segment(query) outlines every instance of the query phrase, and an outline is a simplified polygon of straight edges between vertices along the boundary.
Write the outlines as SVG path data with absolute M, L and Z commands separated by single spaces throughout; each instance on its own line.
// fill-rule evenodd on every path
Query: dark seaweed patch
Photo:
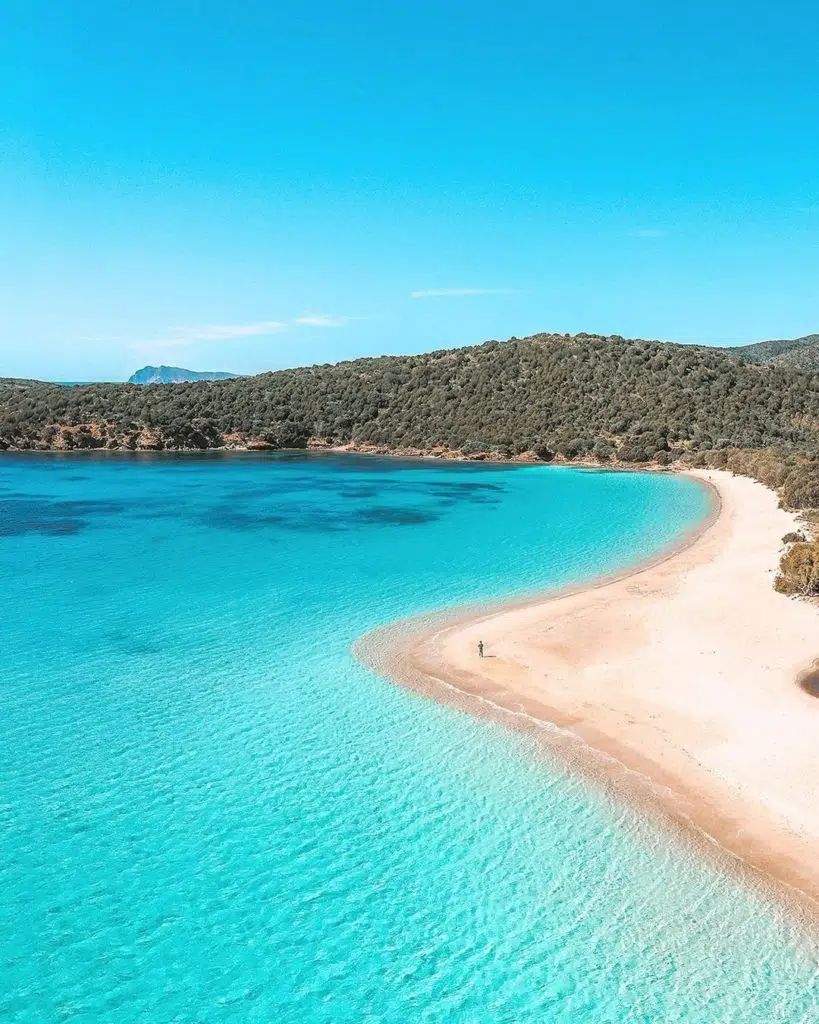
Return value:
M 349 512 L 326 511 L 306 503 L 298 506 L 289 506 L 286 513 L 263 511 L 254 512 L 223 505 L 215 506 L 202 515 L 201 520 L 204 524 L 213 528 L 238 531 L 263 530 L 273 527 L 285 530 L 302 532 L 331 533 L 350 529 L 365 523 L 388 525 L 419 525 L 434 521 L 440 517 L 436 514 L 406 507 L 372 506 Z
M 369 499 L 375 497 L 379 494 L 379 489 L 375 487 L 369 487 L 359 486 L 355 487 L 344 488 L 338 491 L 338 496 L 347 499 Z
M 30 492 L 20 491 L 10 489 L 6 490 L 4 485 L 0 485 L 0 489 L 3 489 L 2 499 L 0 497 L 0 508 L 2 507 L 2 503 L 6 502 L 22 500 L 32 500 L 32 496 Z
M 468 482 L 455 481 L 451 482 L 436 482 L 428 485 L 428 489 L 433 492 L 443 492 L 448 493 L 452 492 L 471 493 L 483 491 L 503 492 L 506 489 L 501 485 L 496 483 L 482 482 Z
M 0 538 L 20 537 L 30 534 L 38 534 L 52 536 L 66 536 L 76 534 L 86 527 L 86 523 L 78 520 L 58 519 L 43 521 L 32 521 L 16 518 L 12 520 L 0 520 Z
M 256 530 L 285 525 L 287 517 L 280 515 L 267 513 L 263 514 L 254 514 L 230 508 L 214 508 L 202 516 L 202 522 L 207 526 L 226 530 L 241 531 Z
M 274 528 L 294 531 L 322 533 L 337 532 L 347 528 L 347 523 L 344 517 L 321 511 L 310 505 L 291 507 L 285 513 L 264 511 L 252 512 L 225 506 L 214 507 L 202 516 L 201 520 L 204 524 L 213 528 L 237 531 L 259 531 Z
M 295 515 L 282 524 L 285 529 L 302 532 L 325 533 L 330 533 L 342 531 L 348 529 L 349 525 L 346 517 L 318 514 L 310 515 Z
M 128 504 L 122 501 L 98 500 L 64 500 L 51 502 L 52 506 L 57 510 L 59 514 L 78 515 L 85 518 L 106 517 L 122 513 L 129 508 Z
M 87 527 L 97 518 L 104 518 L 122 511 L 123 505 L 117 502 L 93 501 L 58 501 L 29 496 L 0 500 L 0 537 L 17 537 L 29 534 L 40 534 L 52 536 L 66 536 L 74 534 Z
M 435 521 L 440 517 L 432 513 L 424 512 L 416 509 L 392 507 L 373 506 L 360 511 L 359 518 L 368 522 L 395 525 L 419 525 Z
M 134 519 L 145 520 L 178 519 L 185 513 L 178 507 L 160 504 L 155 505 L 145 505 L 134 508 L 129 512 L 129 516 Z
M 415 498 L 421 496 L 447 500 L 451 502 L 462 501 L 485 503 L 489 497 L 503 492 L 505 488 L 500 484 L 480 481 L 414 480 L 394 479 L 391 473 L 373 473 L 373 465 L 359 465 L 363 460 L 359 458 L 355 467 L 357 479 L 349 480 L 351 465 L 345 464 L 342 473 L 338 465 L 321 467 L 324 472 L 309 474 L 264 474 L 262 480 L 228 479 L 221 481 L 220 498 L 231 503 L 254 503 L 287 498 L 293 495 L 300 496 L 330 494 L 344 501 L 369 500 L 385 494 Z M 191 480 L 184 486 L 196 488 L 201 485 L 195 480 Z M 207 481 L 207 486 L 213 486 L 213 479 Z

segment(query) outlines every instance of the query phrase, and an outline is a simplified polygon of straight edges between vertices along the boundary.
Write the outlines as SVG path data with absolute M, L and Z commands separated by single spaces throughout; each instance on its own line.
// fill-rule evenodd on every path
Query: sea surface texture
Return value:
M 439 464 L 329 456 L 129 457 L 5 456 L 0 463 L 0 577 L 3 597 L 0 711 L 0 1020 L 5 1024 L 220 1024 L 365 1022 L 611 1024 L 794 1024 L 817 1020 L 817 968 L 806 942 L 773 903 L 697 860 L 693 853 L 536 751 L 534 742 L 416 697 L 365 671 L 349 652 L 359 634 L 395 618 L 459 602 L 532 592 L 619 569 L 661 549 L 707 513 L 708 497 L 691 480 L 670 476 L 553 468 Z

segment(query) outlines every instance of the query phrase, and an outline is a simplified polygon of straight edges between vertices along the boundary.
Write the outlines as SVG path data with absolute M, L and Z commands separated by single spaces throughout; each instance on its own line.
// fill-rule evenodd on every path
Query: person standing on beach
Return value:
M 480 658 L 484 658 L 484 644 L 482 640 L 478 640 L 478 653 Z

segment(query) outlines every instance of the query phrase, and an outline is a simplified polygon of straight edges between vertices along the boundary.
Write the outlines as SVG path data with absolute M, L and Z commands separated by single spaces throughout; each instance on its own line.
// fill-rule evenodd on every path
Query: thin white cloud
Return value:
M 182 327 L 171 328 L 168 332 L 168 338 L 179 344 L 185 345 L 200 341 L 215 341 L 267 335 L 279 333 L 287 329 L 287 324 L 281 321 L 261 321 L 244 324 L 225 325 L 219 324 Z
M 655 228 L 643 228 L 630 231 L 629 234 L 633 237 L 647 239 L 656 239 L 668 236 L 666 230 Z
M 130 348 L 141 349 L 151 349 L 185 347 L 204 341 L 226 341 L 277 334 L 288 329 L 288 325 L 281 321 L 258 321 L 253 323 L 228 325 L 220 324 L 174 327 L 170 328 L 161 336 L 148 339 L 141 339 L 130 343 Z
M 295 325 L 324 328 L 334 328 L 344 326 L 350 319 L 361 319 L 345 316 L 333 316 L 322 314 L 308 314 L 295 319 Z
M 441 288 L 437 289 L 424 289 L 412 291 L 411 298 L 416 299 L 440 297 L 461 297 L 495 295 L 509 295 L 518 293 L 516 289 L 500 288 Z
M 155 336 L 132 339 L 119 335 L 112 335 L 105 337 L 84 337 L 77 340 L 86 342 L 103 343 L 118 342 L 125 343 L 129 349 L 145 353 L 159 353 L 168 350 L 193 346 L 200 343 L 217 342 L 228 342 L 257 337 L 277 335 L 298 326 L 318 328 L 335 328 L 344 326 L 347 322 L 365 318 L 350 316 L 334 316 L 326 314 L 311 313 L 297 317 L 290 321 L 272 320 L 235 324 L 206 324 L 170 327 L 158 332 Z

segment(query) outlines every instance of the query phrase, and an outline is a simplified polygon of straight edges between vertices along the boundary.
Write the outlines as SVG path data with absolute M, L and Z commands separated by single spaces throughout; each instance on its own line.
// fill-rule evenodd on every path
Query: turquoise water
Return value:
M 667 543 L 706 513 L 707 497 L 692 482 L 677 477 L 544 468 L 430 464 L 348 457 L 42 457 L 8 457 L 0 463 L 0 576 L 3 594 L 0 768 L 0 1021 L 21 1024 L 61 1022 L 471 1022 L 794 1024 L 817 1020 L 816 967 L 809 950 L 775 908 L 697 861 L 628 811 L 535 753 L 530 741 L 410 695 L 365 671 L 348 653 L 358 634 L 404 614 L 574 581 L 627 564 Z

